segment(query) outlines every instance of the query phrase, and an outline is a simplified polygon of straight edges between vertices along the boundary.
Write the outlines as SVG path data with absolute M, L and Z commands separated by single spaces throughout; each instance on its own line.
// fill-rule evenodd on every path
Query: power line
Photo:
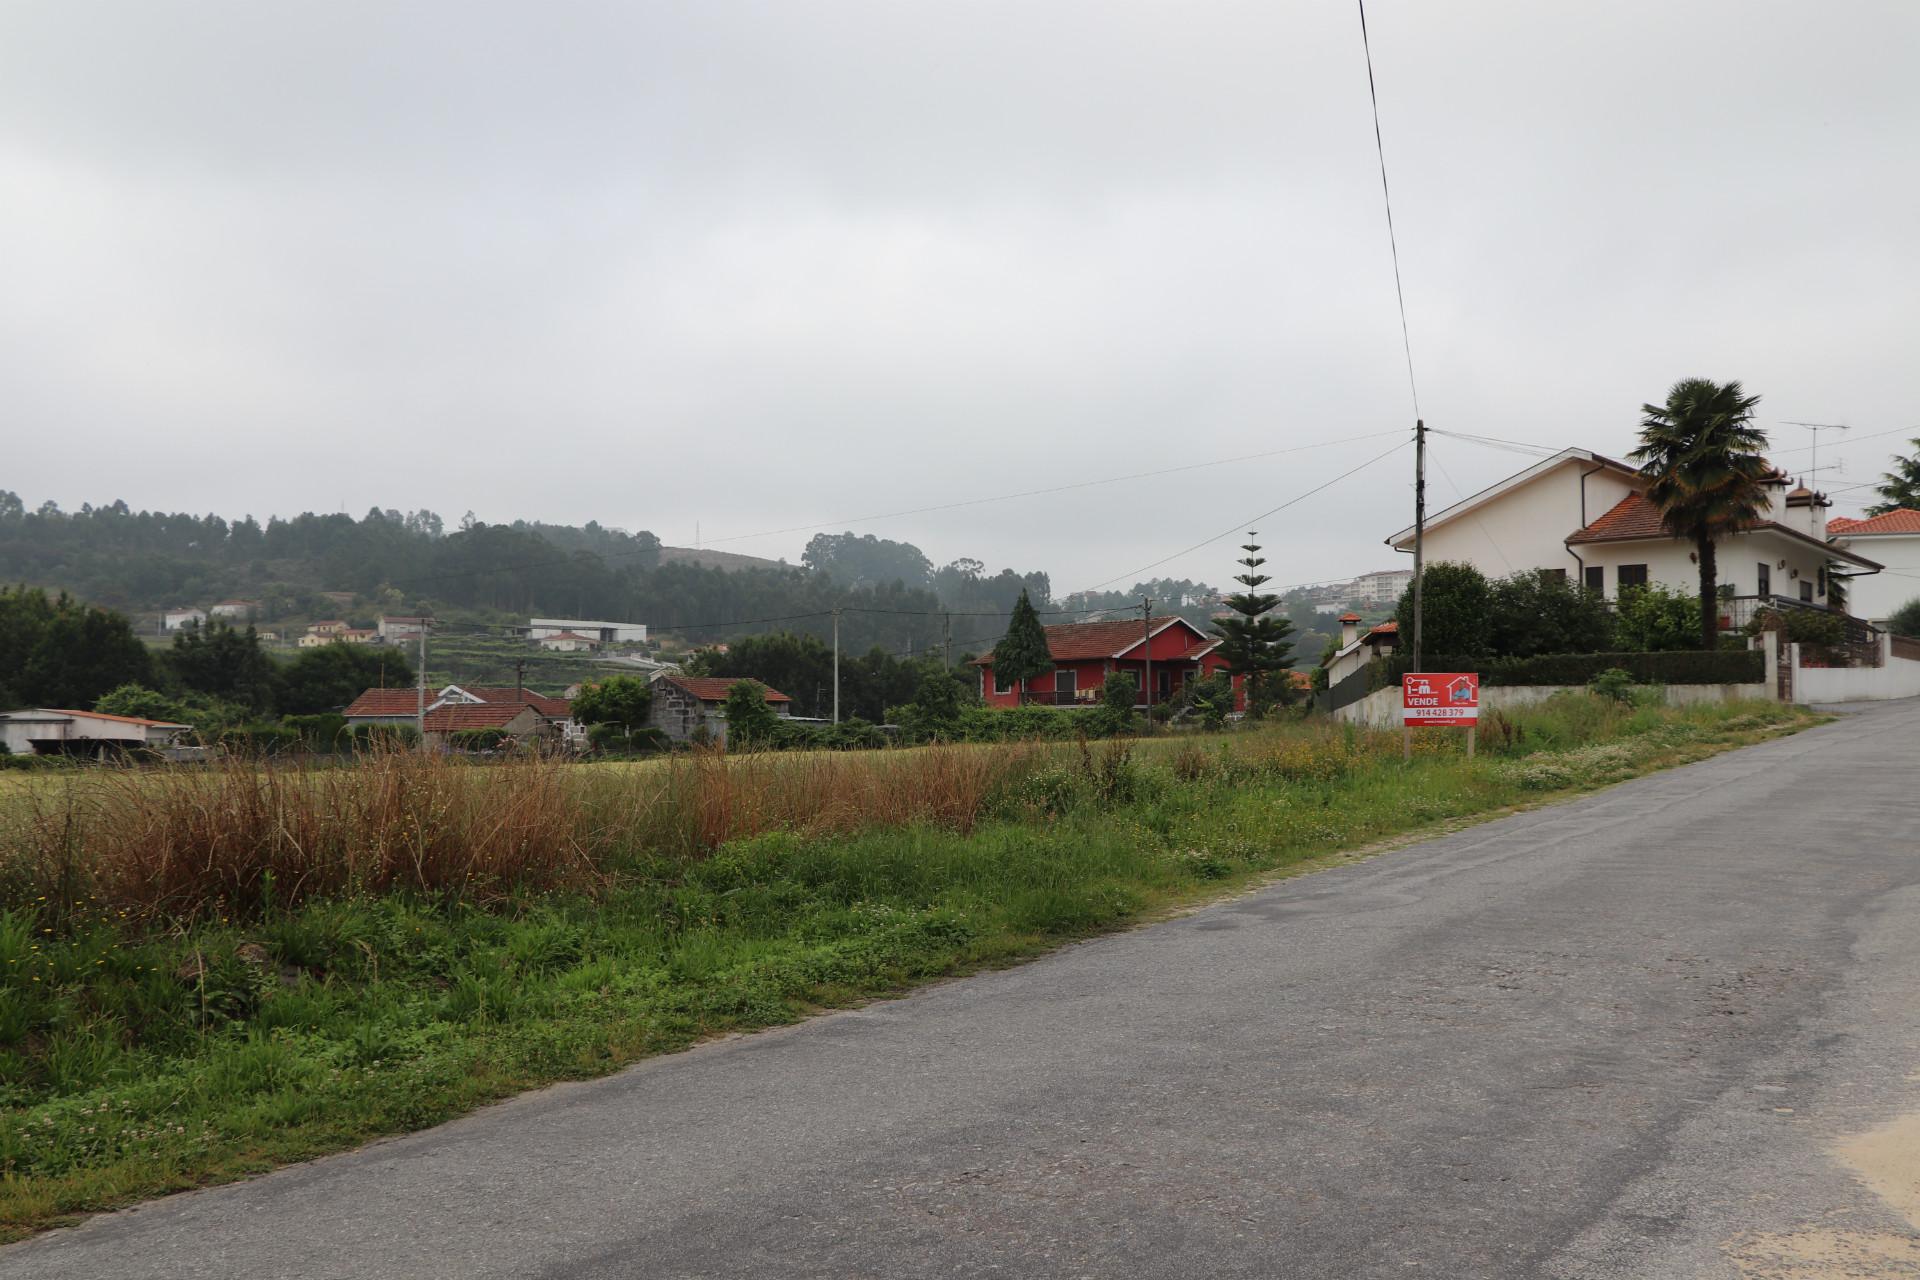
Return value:
M 1416 419 L 1422 417 L 1414 374 L 1414 369 L 1393 217 L 1381 129 L 1376 86 L 1364 5 L 1364 0 L 1357 0 L 1368 76 L 1368 82 L 1379 163 L 1398 305 L 1403 333 L 1403 343 Z
M 1098 590 L 1115 582 L 1131 578 L 1137 581 L 1139 575 L 1231 536 L 1235 536 L 1249 527 L 1314 495 L 1384 459 L 1406 446 L 1407 442 L 1403 440 L 1386 451 L 1266 511 L 1238 522 L 1223 532 L 1134 570 L 1110 578 L 1084 590 L 1090 592 Z
M 1393 430 L 1360 436 L 1353 436 L 1226 458 L 1028 490 L 982 498 L 963 500 L 914 508 L 706 540 L 707 545 L 806 532 L 989 504 L 1029 497 L 1042 496 L 1140 479 L 1155 479 L 1168 475 L 1297 453 L 1396 434 Z

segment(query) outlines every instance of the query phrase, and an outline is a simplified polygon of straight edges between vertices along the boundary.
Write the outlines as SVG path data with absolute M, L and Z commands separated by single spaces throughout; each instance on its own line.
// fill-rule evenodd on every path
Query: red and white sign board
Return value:
M 1464 727 L 1477 725 L 1479 705 L 1479 682 L 1477 673 L 1418 673 L 1403 676 L 1403 724 L 1407 726 L 1435 725 Z

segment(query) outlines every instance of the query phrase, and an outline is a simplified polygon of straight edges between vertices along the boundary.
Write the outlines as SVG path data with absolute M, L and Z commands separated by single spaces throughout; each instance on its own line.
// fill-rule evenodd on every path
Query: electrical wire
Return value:
M 1376 84 L 1365 12 L 1364 0 L 1357 0 L 1368 79 L 1369 91 L 1393 268 L 1411 394 L 1416 418 L 1422 417 L 1415 378 L 1398 253 L 1381 128 Z

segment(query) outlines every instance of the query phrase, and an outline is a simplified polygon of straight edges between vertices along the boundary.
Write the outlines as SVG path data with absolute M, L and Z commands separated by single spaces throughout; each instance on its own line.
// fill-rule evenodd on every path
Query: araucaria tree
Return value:
M 1025 681 L 1043 676 L 1052 671 L 1053 664 L 1044 629 L 1026 591 L 1024 589 L 1013 607 L 1007 630 L 992 652 L 992 667 L 996 684 L 1011 684 L 1023 690 L 1021 701 L 1025 701 Z
M 1892 470 L 1883 475 L 1882 482 L 1876 490 L 1882 501 L 1868 508 L 1868 516 L 1879 516 L 1901 508 L 1920 510 L 1920 437 L 1909 441 L 1916 451 L 1911 457 L 1895 457 Z
M 1716 539 L 1757 522 L 1766 506 L 1764 483 L 1772 470 L 1760 453 L 1768 439 L 1752 418 L 1760 397 L 1747 395 L 1738 380 L 1722 383 L 1691 377 L 1673 384 L 1663 405 L 1643 405 L 1640 447 L 1631 454 L 1649 479 L 1646 496 L 1661 512 L 1666 530 L 1692 542 L 1699 566 L 1700 647 L 1710 650 L 1717 646 L 1717 578 Z
M 1258 535 L 1250 530 L 1248 544 L 1243 545 L 1242 572 L 1234 577 L 1243 589 L 1226 597 L 1225 603 L 1232 615 L 1216 620 L 1213 630 L 1220 639 L 1219 652 L 1230 674 L 1244 677 L 1249 711 L 1255 714 L 1270 701 L 1286 702 L 1291 692 L 1291 682 L 1282 678 L 1273 693 L 1263 693 L 1263 677 L 1287 670 L 1291 662 L 1293 624 L 1275 608 L 1280 597 L 1258 590 L 1271 579 L 1259 569 L 1265 562 L 1254 539 Z

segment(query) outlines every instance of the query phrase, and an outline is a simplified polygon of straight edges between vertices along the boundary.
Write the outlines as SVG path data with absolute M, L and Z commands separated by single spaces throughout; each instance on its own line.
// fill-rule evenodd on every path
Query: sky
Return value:
M 784 0 L 778 3 L 62 2 L 0 6 L 0 484 L 27 499 L 257 515 L 393 508 L 652 529 L 666 541 L 797 560 L 813 525 L 913 541 L 931 557 L 1050 571 L 1056 593 L 1162 575 L 1224 582 L 1250 522 L 1281 585 L 1394 566 L 1382 540 L 1412 520 L 1410 447 L 1336 480 L 1409 436 L 1416 406 L 1431 427 L 1553 447 L 1629 450 L 1641 406 L 1683 376 L 1743 379 L 1790 470 L 1808 465 L 1806 420 L 1849 424 L 1820 445 L 1839 512 L 1852 510 L 1920 414 L 1911 391 L 1920 279 L 1920 7 L 1907 3 L 1372 3 L 1367 7 L 1405 294 L 1413 388 L 1403 347 L 1358 19 L 1353 3 Z M 1431 494 L 1438 507 L 1528 464 L 1528 457 L 1437 436 Z

